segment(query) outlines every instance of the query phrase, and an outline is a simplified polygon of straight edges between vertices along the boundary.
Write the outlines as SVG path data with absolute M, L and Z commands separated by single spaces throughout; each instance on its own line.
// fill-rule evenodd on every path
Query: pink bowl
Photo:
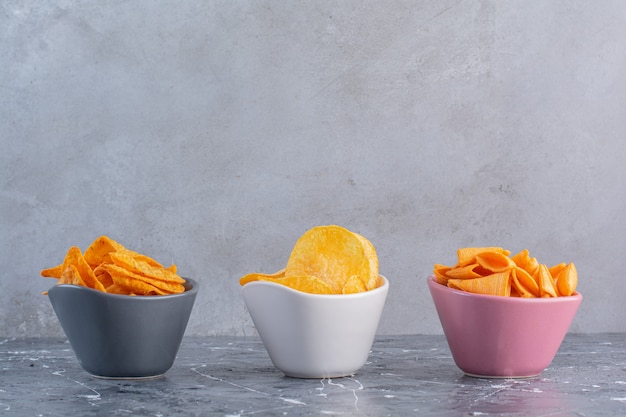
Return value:
M 563 340 L 582 300 L 582 296 L 578 293 L 568 297 L 548 298 L 527 298 L 481 295 L 456 290 L 440 284 L 431 276 L 427 281 L 442 327 L 456 365 L 467 375 L 488 378 L 516 378 L 537 376 L 551 363 Z

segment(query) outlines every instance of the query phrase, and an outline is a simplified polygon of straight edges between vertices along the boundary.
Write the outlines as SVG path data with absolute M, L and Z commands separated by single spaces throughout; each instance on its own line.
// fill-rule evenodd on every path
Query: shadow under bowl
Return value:
M 341 377 L 354 374 L 365 364 L 374 340 L 390 284 L 385 277 L 380 276 L 382 283 L 379 287 L 369 291 L 354 294 L 340 295 L 324 295 L 301 292 L 280 284 L 263 281 L 256 281 L 245 284 L 242 288 L 242 294 L 247 308 L 262 341 L 274 366 L 288 376 L 299 378 L 320 378 Z
M 517 378 L 537 376 L 552 362 L 582 301 L 582 297 L 578 292 L 571 296 L 551 298 L 531 298 L 509 297 L 475 294 L 454 289 L 438 283 L 431 275 L 427 281 L 443 330 L 456 365 L 467 375 L 488 378 Z
M 48 293 L 49 299 L 61 325 L 82 368 L 93 376 L 104 378 L 153 378 L 164 374 L 173 364 L 189 319 L 198 290 L 198 283 L 191 279 L 186 279 L 185 292 L 178 294 L 160 296 L 134 296 L 110 294 L 80 286 L 63 284 L 52 287 Z

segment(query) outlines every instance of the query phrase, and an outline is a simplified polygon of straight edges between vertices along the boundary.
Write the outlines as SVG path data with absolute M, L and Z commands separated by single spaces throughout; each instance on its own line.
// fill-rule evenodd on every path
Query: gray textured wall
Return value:
M 441 329 L 424 282 L 435 262 L 454 263 L 455 250 L 460 246 L 501 245 L 515 251 L 526 248 L 543 263 L 576 262 L 585 299 L 571 330 L 578 332 L 626 331 L 624 261 L 626 250 L 626 8 L 622 1 L 468 1 L 301 2 L 291 5 L 281 1 L 28 1 L 6 0 L 0 3 L 0 268 L 0 336 L 62 335 L 47 298 L 39 294 L 54 282 L 39 277 L 39 269 L 60 263 L 70 244 L 84 248 L 101 233 L 166 263 L 176 262 L 182 275 L 198 278 L 202 285 L 187 335 L 253 334 L 254 330 L 239 294 L 238 277 L 251 271 L 274 272 L 283 266 L 297 237 L 314 225 L 338 223 L 368 237 L 378 249 L 381 269 L 392 285 L 379 332 L 384 333 L 439 333 Z

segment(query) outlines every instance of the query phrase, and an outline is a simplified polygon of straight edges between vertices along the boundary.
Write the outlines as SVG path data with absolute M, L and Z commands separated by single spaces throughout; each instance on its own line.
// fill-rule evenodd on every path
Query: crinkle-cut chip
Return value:
M 451 268 L 452 267 L 440 264 L 435 264 L 433 268 L 433 273 L 436 281 L 442 285 L 446 285 L 449 278 L 446 274 Z
M 539 264 L 537 275 L 539 287 L 540 297 L 557 297 L 556 286 L 555 288 L 554 282 L 548 268 L 545 264 Z
M 360 277 L 356 276 L 352 276 L 346 281 L 342 290 L 342 294 L 351 294 L 355 293 L 364 292 L 368 290 L 365 284 Z
M 81 286 L 88 287 L 88 286 L 84 281 L 80 274 L 77 267 L 74 265 L 68 265 L 64 270 L 58 282 L 59 285 L 64 284 L 68 284 Z
M 556 280 L 556 285 L 559 295 L 564 296 L 570 296 L 575 293 L 578 281 L 578 276 L 576 268 L 573 263 L 570 263 L 558 273 Z
M 287 263 L 284 277 L 316 276 L 330 287 L 332 293 L 340 294 L 346 281 L 352 276 L 357 275 L 369 283 L 373 279 L 378 280 L 378 262 L 372 262 L 371 257 L 375 255 L 364 245 L 363 241 L 352 232 L 340 226 L 332 225 L 328 226 L 317 226 L 304 233 L 295 244 Z
M 334 294 L 328 284 L 317 277 L 313 276 L 292 276 L 286 277 L 286 276 L 277 278 L 265 276 L 267 277 L 260 277 L 259 280 L 277 283 L 302 292 L 314 294 Z
M 142 259 L 139 259 L 133 256 L 133 254 L 127 251 L 123 251 L 119 252 L 110 253 L 112 263 L 136 274 L 164 281 L 182 284 L 186 281 L 177 274 L 158 266 L 152 265 Z
M 159 279 L 155 279 L 139 274 L 130 271 L 114 264 L 104 264 L 103 266 L 110 275 L 114 283 L 123 286 L 134 289 L 134 287 L 129 287 L 128 285 L 124 285 L 120 279 L 120 277 L 126 277 L 135 281 L 140 281 L 158 289 L 159 290 L 158 294 L 175 294 L 184 292 L 185 288 L 182 284 L 169 281 L 164 281 Z
M 107 236 L 100 236 L 92 242 L 90 246 L 85 251 L 84 257 L 89 265 L 94 269 L 101 263 L 111 263 L 109 255 L 112 252 L 120 251 L 125 249 L 123 246 Z
M 536 280 L 524 269 L 520 267 L 515 267 L 514 270 L 517 281 L 528 291 L 535 297 L 539 297 L 540 293 L 539 286 Z
M 554 280 L 555 279 L 556 279 L 558 275 L 567 265 L 566 263 L 559 263 L 548 268 L 549 271 Z
M 450 270 L 446 272 L 446 277 L 454 279 L 470 279 L 482 277 L 492 274 L 490 272 L 481 267 L 478 263 L 477 263 L 456 267 L 451 268 Z
M 457 249 L 458 266 L 464 266 L 475 262 L 475 257 L 479 254 L 485 252 L 491 252 L 502 253 L 508 256 L 510 252 L 500 247 L 468 247 L 464 248 Z
M 242 286 L 250 282 L 255 281 L 261 280 L 263 278 L 275 279 L 276 278 L 283 278 L 285 275 L 285 270 L 284 268 L 272 274 L 255 273 L 251 273 L 247 274 L 240 278 L 240 285 Z
M 54 267 L 44 269 L 40 271 L 41 276 L 46 277 L 60 279 L 63 272 L 63 264 L 60 264 Z
M 513 262 L 519 267 L 521 268 L 525 268 L 530 258 L 529 252 L 528 249 L 522 249 L 521 251 L 514 255 L 510 257 Z
M 449 279 L 447 285 L 452 288 L 473 293 L 480 294 L 504 296 L 510 296 L 511 292 L 510 275 L 510 271 L 499 272 L 484 277 L 468 279 Z
M 527 274 L 523 269 L 517 267 L 512 269 L 511 270 L 511 282 L 512 292 L 514 289 L 518 296 L 525 298 L 533 298 L 537 296 L 534 294 L 520 282 L 518 271 L 523 271 Z M 531 281 L 534 282 L 534 281 L 531 277 Z
M 73 245 L 68 251 L 63 262 L 64 271 L 71 265 L 76 267 L 76 269 L 85 285 L 86 286 L 97 290 L 104 291 L 104 288 L 96 278 L 93 271 L 85 259 L 80 249 Z
M 493 272 L 503 272 L 515 267 L 515 263 L 507 256 L 501 252 L 480 252 L 476 257 L 476 262 L 481 266 L 487 270 Z

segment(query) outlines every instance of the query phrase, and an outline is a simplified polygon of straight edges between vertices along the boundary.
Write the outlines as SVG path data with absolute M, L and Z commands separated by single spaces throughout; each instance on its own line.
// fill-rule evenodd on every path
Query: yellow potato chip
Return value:
M 325 294 L 342 294 L 366 291 L 376 288 L 384 283 L 378 273 L 378 259 L 375 248 L 370 241 L 361 235 L 350 231 L 340 226 L 332 225 L 314 227 L 303 234 L 296 242 L 289 257 L 285 268 L 273 274 L 255 273 L 246 274 L 239 279 L 240 286 L 258 280 L 270 281 L 283 284 L 302 291 Z
M 285 273 L 285 269 L 284 268 L 273 274 L 252 273 L 247 274 L 240 278 L 240 285 L 244 285 L 249 282 L 260 280 L 263 278 L 270 278 L 268 279 L 276 278 L 280 278 L 284 277 Z
M 374 285 L 378 280 L 378 258 L 372 259 L 377 255 L 364 242 L 364 238 L 356 236 L 353 232 L 339 226 L 332 225 L 314 227 L 303 234 L 296 243 L 288 260 L 285 270 L 285 277 L 298 276 L 315 276 L 326 283 L 335 294 L 341 294 L 346 281 L 353 276 L 358 276 L 368 285 Z
M 367 239 L 361 235 L 355 232 L 351 232 L 363 243 L 364 252 L 366 260 L 369 262 L 370 270 L 369 279 L 365 280 L 365 277 L 359 277 L 363 280 L 366 290 L 370 290 L 378 287 L 379 273 L 378 275 L 379 268 L 378 259 L 376 251 L 372 243 Z M 345 283 L 344 286 L 345 289 Z
M 332 294 L 332 291 L 328 284 L 315 276 L 299 276 L 279 277 L 277 278 L 265 276 L 258 279 L 261 281 L 266 281 L 278 283 L 299 291 L 314 294 Z
M 352 276 L 346 281 L 342 290 L 342 294 L 351 294 L 355 293 L 364 292 L 368 290 L 365 284 L 359 276 Z

